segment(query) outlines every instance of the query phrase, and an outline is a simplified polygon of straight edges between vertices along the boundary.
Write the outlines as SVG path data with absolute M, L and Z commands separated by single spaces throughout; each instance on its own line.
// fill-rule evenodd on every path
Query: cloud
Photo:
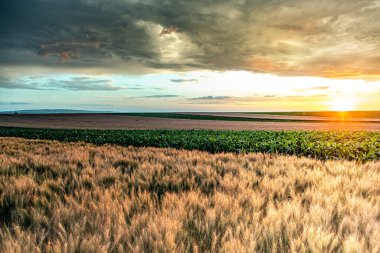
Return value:
M 233 98 L 234 97 L 228 96 L 203 96 L 201 97 L 189 98 L 189 100 L 225 100 Z
M 80 70 L 85 74 L 91 68 L 99 68 L 105 71 L 132 71 L 131 66 L 138 66 L 145 71 L 162 70 L 244 70 L 290 76 L 319 76 L 333 78 L 354 78 L 375 79 L 380 77 L 380 35 L 379 31 L 380 7 L 377 0 L 319 0 L 295 0 L 273 1 L 262 0 L 248 1 L 210 1 L 188 0 L 169 1 L 101 0 L 48 0 L 3 0 L 0 4 L 0 66 L 42 66 L 46 68 L 68 68 Z
M 179 30 L 178 29 L 177 27 L 170 26 L 172 27 L 167 28 L 163 28 L 159 35 L 161 36 L 164 35 L 175 33 Z
M 41 44 L 37 54 L 40 56 L 46 57 L 52 55 L 57 55 L 61 58 L 62 62 L 68 61 L 69 60 L 73 57 L 78 58 L 80 57 L 80 52 L 82 48 L 90 47 L 99 48 L 100 44 L 99 42 L 95 41 L 85 41 L 81 42 L 79 41 L 77 42 L 71 42 L 61 43 L 57 42 L 48 44 Z
M 117 106 L 112 104 L 95 103 L 80 103 L 82 104 L 77 104 L 78 106 L 89 107 L 112 107 Z
M 0 105 L 29 105 L 34 103 L 22 102 L 0 102 Z
M 280 103 L 305 103 L 325 101 L 329 99 L 328 95 L 319 94 L 313 95 L 304 95 L 306 96 L 296 95 L 281 96 L 275 95 L 263 95 L 255 94 L 251 96 L 241 96 L 237 97 L 227 96 L 207 96 L 191 98 L 188 98 L 186 104 L 209 104 L 207 105 L 216 104 L 241 105 L 253 105 L 264 104 L 269 103 L 267 104 Z
M 328 86 L 318 86 L 314 87 L 302 88 L 293 89 L 293 91 L 298 93 L 299 92 L 303 93 L 306 92 L 315 91 L 313 92 L 318 91 L 320 91 L 321 92 L 329 90 L 332 87 L 327 85 Z
M 195 79 L 170 79 L 171 82 L 179 83 L 188 82 L 196 82 L 199 80 Z
M 125 88 L 117 86 L 113 86 L 111 80 L 97 79 L 86 77 L 73 77 L 69 80 L 49 80 L 47 86 L 46 84 L 47 87 L 56 88 L 79 91 L 111 91 L 125 89 Z
M 163 95 L 152 95 L 137 97 L 140 98 L 175 98 L 180 97 L 179 95 L 165 94 Z
M 317 87 L 312 87 L 309 89 L 316 90 L 326 90 L 330 88 L 330 86 L 319 86 Z
M 275 25 L 272 27 L 279 29 L 289 31 L 295 31 L 299 32 L 304 30 L 304 27 L 300 25 L 284 24 L 278 24 L 280 25 Z
M 233 102 L 233 100 L 240 99 L 230 96 L 213 96 L 209 95 L 211 96 L 205 96 L 189 98 L 186 100 L 190 101 L 191 104 L 225 104 Z
M 46 80 L 42 79 L 36 78 L 32 76 L 26 79 L 17 79 L 13 80 L 9 78 L 5 77 L 0 77 L 0 88 L 9 89 L 20 89 L 43 90 L 48 90 L 63 89 L 77 91 L 112 91 L 124 89 L 126 88 L 122 87 L 113 85 L 111 80 L 91 78 L 89 77 L 73 77 L 67 80 L 53 79 Z
M 38 84 L 33 82 L 29 83 L 25 83 L 24 81 L 18 80 L 12 80 L 9 78 L 4 77 L 0 77 L 0 88 L 7 89 L 21 89 L 38 90 L 42 90 L 42 88 L 38 87 Z

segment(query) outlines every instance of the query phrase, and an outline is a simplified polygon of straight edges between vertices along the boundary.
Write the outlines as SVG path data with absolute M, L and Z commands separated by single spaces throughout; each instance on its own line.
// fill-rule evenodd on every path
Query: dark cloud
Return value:
M 172 79 L 169 81 L 177 83 L 190 82 L 196 82 L 199 80 L 195 79 Z
M 380 21 L 380 6 L 377 0 L 290 0 L 216 1 L 182 0 L 154 1 L 150 0 L 1 0 L 0 5 L 0 66 L 9 66 L 20 65 L 24 66 L 37 65 L 52 68 L 62 68 L 67 67 L 83 69 L 98 67 L 108 71 L 131 71 L 131 64 L 149 68 L 179 70 L 197 69 L 226 70 L 237 69 L 285 75 L 306 75 L 345 78 L 359 77 L 370 78 L 380 75 Z
M 102 59 L 120 58 L 124 60 L 148 61 L 155 58 L 149 41 L 149 37 L 144 28 L 138 26 L 135 19 L 127 14 L 133 9 L 137 12 L 140 7 L 136 6 L 132 8 L 131 4 L 118 1 L 109 2 L 105 1 L 72 1 L 68 0 L 58 1 L 51 0 L 47 1 L 33 0 L 29 1 L 23 0 L 1 1 L 0 48 L 2 52 L 12 50 L 20 53 L 25 51 L 32 52 L 40 57 L 24 58 L 24 61 L 34 64 L 59 63 L 52 65 L 59 68 L 61 64 L 86 67 L 96 64 L 103 64 Z M 24 64 L 20 58 L 18 62 L 12 64 Z

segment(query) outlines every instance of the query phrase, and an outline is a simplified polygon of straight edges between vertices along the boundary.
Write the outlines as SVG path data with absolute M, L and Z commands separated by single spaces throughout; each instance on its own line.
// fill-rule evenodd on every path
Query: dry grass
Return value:
M 69 144 L 50 141 L 27 140 L 14 138 L 0 138 L 0 252 L 380 252 L 380 162 L 370 162 L 365 164 L 331 161 L 325 162 L 304 158 L 257 154 L 211 154 L 203 152 L 168 149 L 103 146 L 99 147 L 82 143 Z

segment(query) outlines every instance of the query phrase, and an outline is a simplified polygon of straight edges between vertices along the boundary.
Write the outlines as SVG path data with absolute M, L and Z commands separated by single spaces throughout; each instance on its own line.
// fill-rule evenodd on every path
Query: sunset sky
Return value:
M 0 111 L 27 109 L 70 109 L 120 111 L 293 111 L 326 110 L 380 110 L 380 0 L 235 0 L 171 0 L 1 0 L 0 7 Z

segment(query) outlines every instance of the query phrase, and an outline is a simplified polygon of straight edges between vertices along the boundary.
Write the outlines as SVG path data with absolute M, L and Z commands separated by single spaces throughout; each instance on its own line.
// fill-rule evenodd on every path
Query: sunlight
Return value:
M 330 101 L 330 109 L 333 111 L 351 111 L 355 109 L 356 107 L 357 102 L 355 98 L 351 97 L 337 97 L 339 98 L 334 98 L 334 99 Z

